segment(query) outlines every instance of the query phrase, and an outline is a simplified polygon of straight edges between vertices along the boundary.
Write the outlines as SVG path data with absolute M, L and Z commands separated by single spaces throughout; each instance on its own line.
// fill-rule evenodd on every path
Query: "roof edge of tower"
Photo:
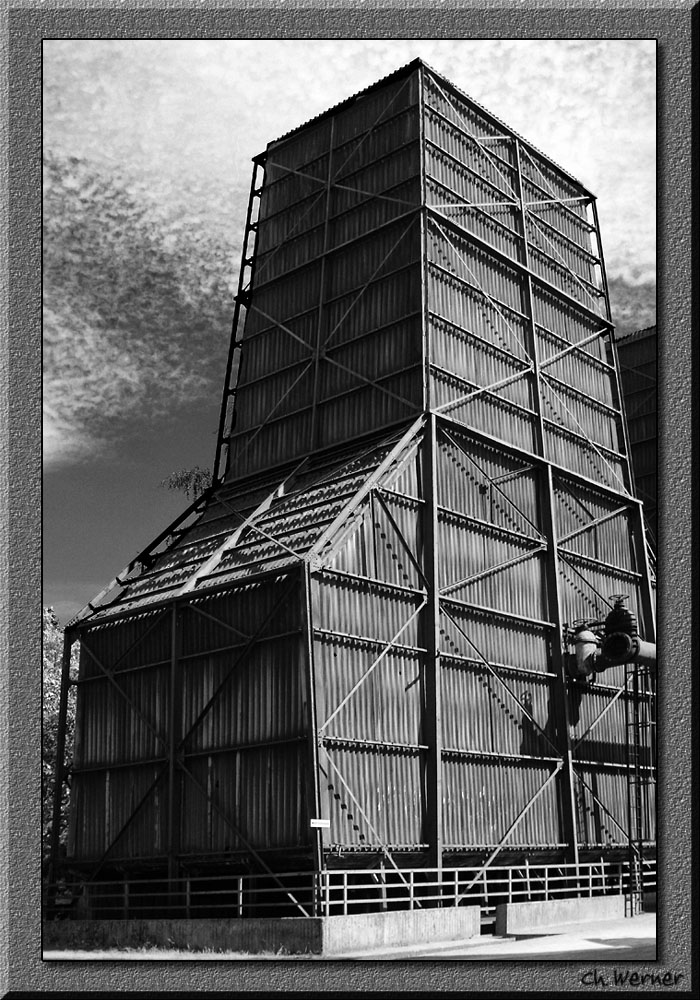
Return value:
M 617 339 L 618 345 L 627 343 L 651 337 L 656 335 L 657 324 L 655 324 L 620 335 Z
M 541 150 L 475 99 L 462 90 L 424 60 L 418 60 L 425 69 L 435 76 L 456 95 L 473 105 L 483 116 L 521 142 L 530 150 L 543 158 L 579 187 L 587 195 L 593 200 L 596 196 L 577 178 L 554 160 L 548 154 Z
M 596 196 L 576 177 L 480 103 L 461 89 L 419 56 L 412 60 L 340 102 L 295 127 L 268 143 L 265 150 L 253 157 L 253 161 L 262 162 L 271 149 L 311 126 L 317 124 L 351 106 L 355 101 L 392 81 L 409 75 L 417 69 L 422 67 L 439 79 L 452 93 L 474 106 L 483 116 L 521 142 L 534 153 L 543 158 L 564 175 L 593 200 Z
M 283 142 L 312 125 L 317 124 L 351 106 L 355 101 L 394 80 L 407 76 L 421 66 L 428 65 L 418 57 L 345 99 L 337 104 L 314 116 L 275 139 L 269 142 L 264 153 L 258 154 L 254 159 L 262 158 L 273 147 Z

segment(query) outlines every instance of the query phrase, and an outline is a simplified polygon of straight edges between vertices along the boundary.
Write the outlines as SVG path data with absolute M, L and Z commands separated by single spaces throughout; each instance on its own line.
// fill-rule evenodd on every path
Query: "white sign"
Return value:
M 330 829 L 330 819 L 315 818 L 311 818 L 310 823 L 310 827 L 313 829 Z

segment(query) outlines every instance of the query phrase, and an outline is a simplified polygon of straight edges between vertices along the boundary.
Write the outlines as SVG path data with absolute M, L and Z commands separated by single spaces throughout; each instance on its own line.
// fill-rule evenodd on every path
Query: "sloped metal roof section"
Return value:
M 146 550 L 97 598 L 78 614 L 72 624 L 96 623 L 205 591 L 237 584 L 250 576 L 284 571 L 308 559 L 313 563 L 327 547 L 374 483 L 382 478 L 389 482 L 398 475 L 421 425 L 420 419 L 403 435 L 399 430 L 379 442 L 354 448 L 351 452 L 330 459 L 316 456 L 262 484 L 243 483 L 234 489 L 227 483 L 212 491 L 196 519 L 188 526 L 167 536 L 163 551 Z

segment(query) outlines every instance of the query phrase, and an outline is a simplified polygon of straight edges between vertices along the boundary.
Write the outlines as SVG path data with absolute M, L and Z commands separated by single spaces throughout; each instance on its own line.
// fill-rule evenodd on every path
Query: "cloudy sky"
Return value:
M 85 41 L 44 42 L 44 463 L 44 599 L 65 623 L 186 506 L 185 497 L 159 488 L 160 481 L 175 469 L 212 463 L 253 155 L 279 136 L 419 56 L 584 183 L 596 195 L 614 311 L 623 329 L 653 323 L 655 276 L 655 43 L 651 41 L 445 41 L 439 40 L 314 41 Z

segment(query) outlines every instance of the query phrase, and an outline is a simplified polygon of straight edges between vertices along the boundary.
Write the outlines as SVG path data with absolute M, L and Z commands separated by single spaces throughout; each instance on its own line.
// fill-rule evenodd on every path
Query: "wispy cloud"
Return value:
M 45 458 L 50 465 L 78 461 L 116 441 L 125 420 L 148 420 L 180 402 L 220 392 L 252 157 L 274 139 L 419 55 L 591 188 L 597 196 L 609 275 L 634 284 L 653 282 L 655 267 L 655 57 L 653 41 L 379 40 L 351 41 L 68 41 L 45 43 L 46 236 Z
M 228 255 L 215 238 L 188 216 L 170 216 L 153 197 L 82 160 L 51 157 L 45 165 L 44 356 L 44 453 L 47 467 L 78 461 L 117 442 L 125 424 L 137 417 L 145 423 L 174 407 L 218 391 L 228 338 L 232 288 Z

